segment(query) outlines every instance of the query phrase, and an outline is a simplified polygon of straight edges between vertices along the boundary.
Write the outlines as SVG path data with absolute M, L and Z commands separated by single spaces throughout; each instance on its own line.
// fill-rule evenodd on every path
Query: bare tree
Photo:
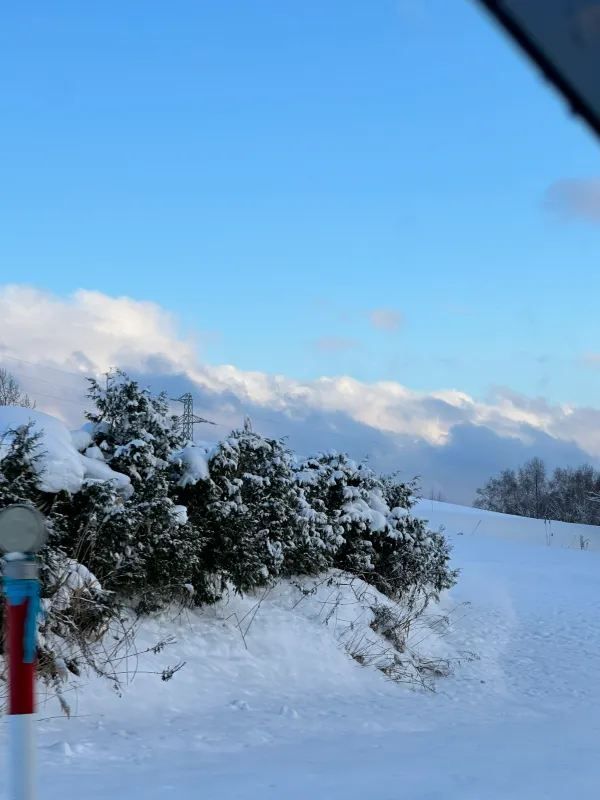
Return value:
M 26 393 L 22 392 L 20 387 L 15 378 L 5 369 L 0 367 L 0 406 L 20 406 L 32 409 L 35 405 Z
M 491 478 L 483 487 L 478 489 L 474 505 L 484 509 L 542 519 L 552 519 L 567 522 L 600 525 L 600 472 L 588 463 L 577 467 L 560 467 L 555 469 L 552 475 L 548 476 L 544 463 L 538 458 L 534 458 L 517 470 L 504 470 L 499 476 Z
M 548 495 L 549 490 L 545 464 L 540 458 L 535 457 L 529 461 L 519 469 L 518 478 L 522 494 L 524 509 L 524 515 L 536 518 L 543 518 L 547 517 Z

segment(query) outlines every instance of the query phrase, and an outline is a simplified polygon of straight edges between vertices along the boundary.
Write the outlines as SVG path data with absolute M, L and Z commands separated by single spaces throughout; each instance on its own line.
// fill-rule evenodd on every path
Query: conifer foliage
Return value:
M 104 462 L 114 471 L 130 477 L 133 493 L 125 499 L 118 498 L 112 486 L 92 484 L 84 488 L 84 502 L 92 510 L 95 527 L 88 549 L 90 565 L 106 586 L 125 596 L 137 598 L 140 609 L 153 610 L 172 600 L 188 598 L 198 570 L 199 553 L 197 532 L 187 520 L 187 514 L 173 500 L 174 482 L 178 477 L 170 458 L 171 454 L 185 443 L 176 428 L 176 419 L 170 415 L 167 398 L 163 395 L 156 397 L 120 371 L 109 375 L 106 387 L 91 379 L 89 395 L 96 409 L 88 414 L 91 443 L 86 453 Z M 80 522 L 87 522 L 89 512 L 79 517 Z
M 325 515 L 312 509 L 305 498 L 303 489 L 296 481 L 291 453 L 280 440 L 265 438 L 253 431 L 250 421 L 246 420 L 243 428 L 232 432 L 230 436 L 216 446 L 209 460 L 209 479 L 182 492 L 180 498 L 192 512 L 192 521 L 202 532 L 205 543 L 205 564 L 218 578 L 222 588 L 229 582 L 238 592 L 245 592 L 268 583 L 283 574 L 315 574 L 328 566 L 327 552 L 330 531 Z
M 358 464 L 343 454 L 331 453 L 309 459 L 302 464 L 297 479 L 305 486 L 308 499 L 313 506 L 326 514 L 338 543 L 333 560 L 334 566 L 358 575 L 391 597 L 408 599 L 420 595 L 426 598 L 437 596 L 442 590 L 453 585 L 457 576 L 449 565 L 450 556 L 448 544 L 442 535 L 429 532 L 424 522 L 409 514 L 414 501 L 414 485 L 403 483 L 392 478 L 381 479 L 365 464 Z
M 0 439 L 0 508 L 17 503 L 34 504 L 33 500 L 38 493 L 38 476 L 35 469 L 35 464 L 39 457 L 38 446 L 40 435 L 32 433 L 31 426 L 26 425 L 14 430 L 5 432 Z
M 60 544 L 62 537 L 60 531 L 63 515 L 52 511 L 48 515 L 49 541 L 40 554 L 43 608 L 45 612 L 40 629 L 38 645 L 38 671 L 42 678 L 57 689 L 69 675 L 78 675 L 85 665 L 100 671 L 101 667 L 96 662 L 90 646 L 103 635 L 113 615 L 112 603 L 102 590 L 98 582 L 85 566 L 74 558 L 70 558 Z M 0 508 L 19 503 L 35 507 L 44 500 L 38 488 L 39 476 L 36 466 L 40 457 L 39 446 L 40 434 L 32 432 L 30 425 L 26 425 L 4 433 L 0 440 Z M 0 603 L 0 623 L 5 607 Z

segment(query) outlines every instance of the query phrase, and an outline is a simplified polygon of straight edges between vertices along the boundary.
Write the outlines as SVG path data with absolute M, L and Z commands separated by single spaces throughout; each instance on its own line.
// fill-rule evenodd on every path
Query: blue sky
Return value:
M 545 198 L 557 181 L 598 175 L 599 145 L 471 0 L 301 0 L 222 0 L 128 3 L 106 1 L 99 5 L 69 2 L 13 4 L 5 10 L 0 39 L 1 169 L 0 283 L 28 283 L 64 296 L 81 287 L 158 302 L 199 335 L 199 352 L 206 361 L 302 378 L 346 373 L 362 380 L 395 380 L 416 390 L 455 388 L 483 398 L 496 384 L 565 403 L 596 404 L 600 373 L 583 358 L 600 351 L 598 320 L 600 226 L 548 210 Z M 376 308 L 400 314 L 403 324 L 373 325 Z

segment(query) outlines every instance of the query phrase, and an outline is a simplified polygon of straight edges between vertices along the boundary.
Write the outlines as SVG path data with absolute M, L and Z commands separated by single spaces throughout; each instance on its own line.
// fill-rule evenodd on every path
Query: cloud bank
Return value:
M 85 392 L 84 375 L 99 375 L 113 366 L 122 367 L 156 390 L 166 390 L 172 398 L 190 390 L 196 398 L 196 412 L 219 423 L 215 429 L 203 428 L 197 436 L 223 435 L 249 413 L 258 429 L 269 435 L 287 436 L 291 446 L 302 454 L 333 448 L 350 452 L 356 458 L 367 458 L 376 469 L 390 471 L 400 470 L 405 477 L 420 475 L 424 492 L 439 491 L 449 500 L 471 502 L 476 488 L 491 474 L 537 454 L 547 459 L 550 466 L 596 460 L 600 457 L 600 409 L 568 407 L 522 396 L 500 387 L 482 402 L 454 388 L 424 394 L 392 381 L 367 383 L 348 376 L 324 377 L 302 382 L 285 376 L 241 370 L 233 365 L 209 365 L 199 357 L 199 342 L 181 333 L 175 318 L 156 304 L 81 290 L 64 299 L 26 286 L 0 286 L 0 363 L 16 374 L 25 390 L 37 399 L 38 407 L 59 415 L 74 425 L 80 422 Z

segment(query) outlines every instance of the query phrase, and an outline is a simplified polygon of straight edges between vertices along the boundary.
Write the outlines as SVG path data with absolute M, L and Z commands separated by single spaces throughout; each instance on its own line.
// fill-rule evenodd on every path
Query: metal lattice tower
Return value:
M 194 415 L 193 402 L 193 397 L 191 393 L 186 393 L 178 398 L 173 398 L 173 402 L 181 402 L 183 405 L 183 413 L 179 419 L 179 423 L 183 436 L 189 441 L 194 441 L 194 425 L 202 423 L 213 424 L 211 421 Z

